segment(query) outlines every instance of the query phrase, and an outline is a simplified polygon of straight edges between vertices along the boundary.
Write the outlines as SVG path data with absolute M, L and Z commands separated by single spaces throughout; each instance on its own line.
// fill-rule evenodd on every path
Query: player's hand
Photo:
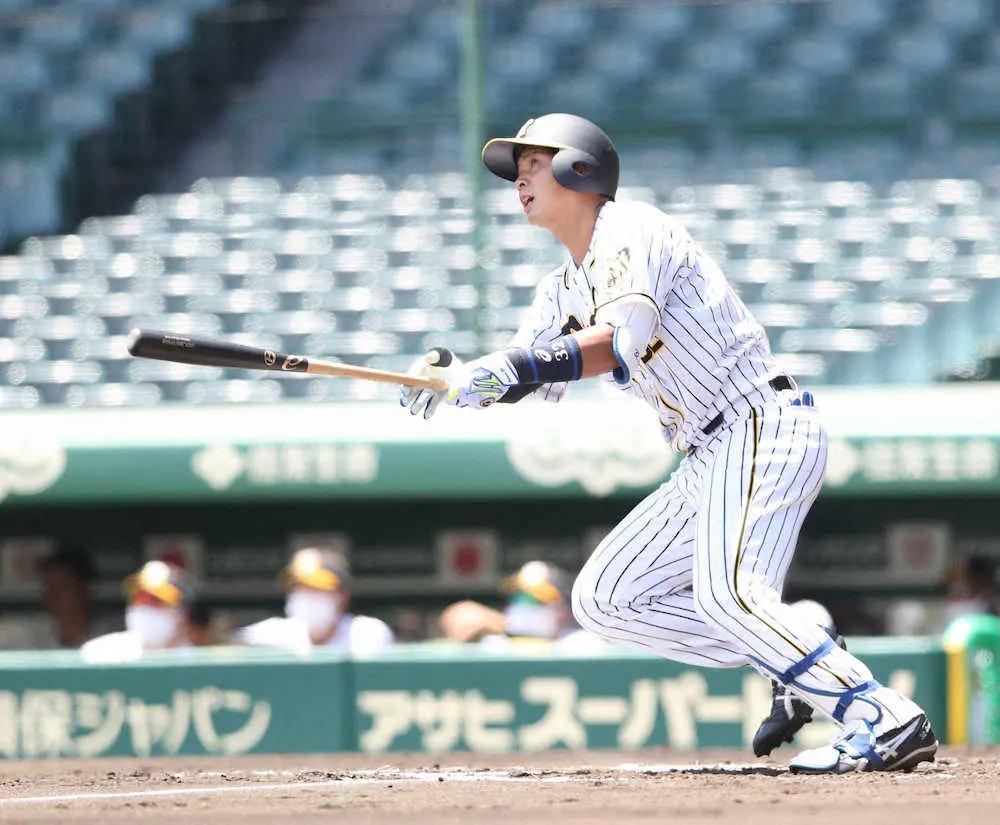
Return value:
M 428 378 L 442 378 L 451 384 L 454 377 L 461 371 L 462 363 L 449 349 L 437 346 L 415 361 L 408 370 L 406 374 Z M 409 409 L 411 415 L 422 415 L 424 419 L 430 419 L 447 393 L 446 390 L 436 391 L 401 385 L 400 390 L 400 405 Z
M 510 387 L 518 383 L 517 373 L 507 356 L 502 352 L 495 352 L 464 365 L 463 370 L 450 379 L 451 385 L 446 398 L 448 404 L 461 407 L 485 408 L 491 405 L 504 395 Z

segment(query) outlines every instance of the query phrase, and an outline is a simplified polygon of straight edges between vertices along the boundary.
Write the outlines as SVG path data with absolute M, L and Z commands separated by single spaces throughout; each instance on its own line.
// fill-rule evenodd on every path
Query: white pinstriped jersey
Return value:
M 639 396 L 657 410 L 665 438 L 681 453 L 705 440 L 701 428 L 725 408 L 743 412 L 773 396 L 765 385 L 778 372 L 764 331 L 726 281 L 720 268 L 677 221 L 648 204 L 608 202 L 600 209 L 589 249 L 580 267 L 571 260 L 544 278 L 513 345 L 526 347 L 602 321 L 623 329 L 627 351 L 619 351 L 619 358 L 630 368 L 623 389 Z M 545 399 L 558 401 L 566 387 L 551 384 L 537 391 Z

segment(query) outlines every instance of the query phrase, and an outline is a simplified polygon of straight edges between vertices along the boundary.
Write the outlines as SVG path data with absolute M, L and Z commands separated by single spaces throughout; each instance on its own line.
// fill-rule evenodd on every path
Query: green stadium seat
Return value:
M 994 122 L 1000 118 L 1000 98 L 997 94 L 997 90 L 1000 86 L 1000 65 L 990 65 L 956 72 L 947 91 L 947 98 L 951 117 L 960 122 L 967 121 L 983 121 Z
M 184 400 L 189 403 L 202 404 L 254 403 L 263 404 L 276 402 L 282 400 L 284 380 L 266 379 L 257 380 L 239 379 L 232 379 L 225 381 L 200 381 L 194 380 L 187 382 L 183 388 Z
M 69 407 L 133 407 L 154 406 L 162 402 L 164 398 L 163 390 L 159 385 L 151 383 L 106 383 L 102 384 L 74 385 L 67 388 L 62 403 Z M 33 388 L 14 388 L 2 387 L 0 391 L 16 389 L 35 389 Z M 0 394 L 0 402 L 5 398 Z
M 120 12 L 118 22 L 119 30 L 118 34 L 119 42 L 125 43 L 139 54 L 149 56 L 156 53 L 170 51 L 180 46 L 189 36 L 192 10 L 183 8 L 184 5 L 193 5 L 183 0 L 177 2 L 143 6 L 132 9 L 123 7 Z M 213 3 L 204 6 L 220 5 Z
M 820 4 L 821 17 L 819 23 L 820 27 L 838 31 L 856 39 L 868 34 L 886 30 L 891 24 L 893 9 L 890 3 L 867 0 L 837 0 L 837 2 Z
M 5 95 L 35 92 L 45 88 L 50 81 L 49 71 L 44 57 L 38 50 L 22 47 L 0 53 L 0 93 Z
M 648 37 L 662 43 L 683 41 L 690 36 L 694 22 L 694 10 L 687 4 L 658 4 L 639 3 L 623 5 L 617 18 L 621 30 L 637 36 Z M 763 13 L 748 16 L 747 26 L 767 14 Z
M 793 38 L 787 43 L 785 59 L 786 65 L 793 68 L 797 71 L 825 78 L 840 76 L 850 72 L 856 63 L 854 51 L 848 39 L 835 31 L 819 31 L 811 36 Z
M 901 32 L 892 39 L 888 55 L 891 63 L 908 72 L 918 75 L 932 75 L 947 71 L 954 64 L 954 56 L 951 50 L 951 43 L 948 33 L 942 29 L 935 20 L 927 25 Z
M 995 19 L 994 8 L 991 0 L 923 0 L 923 15 L 925 20 L 954 37 L 987 29 Z
M 43 403 L 42 394 L 37 386 L 10 386 L 0 385 L 0 408 L 7 410 L 18 410 L 35 409 Z
M 71 10 L 68 5 L 37 12 L 31 16 L 30 25 L 25 25 L 22 32 L 22 41 L 29 46 L 34 46 L 47 51 L 67 51 L 81 48 L 85 45 L 92 32 L 86 12 Z

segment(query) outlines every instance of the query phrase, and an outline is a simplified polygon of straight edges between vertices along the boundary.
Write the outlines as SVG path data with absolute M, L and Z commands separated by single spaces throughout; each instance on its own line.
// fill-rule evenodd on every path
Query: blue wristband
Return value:
M 572 333 L 555 339 L 551 343 L 525 348 L 510 350 L 505 353 L 516 372 L 519 384 L 543 384 L 577 380 L 581 377 L 583 368 L 583 357 L 578 343 Z

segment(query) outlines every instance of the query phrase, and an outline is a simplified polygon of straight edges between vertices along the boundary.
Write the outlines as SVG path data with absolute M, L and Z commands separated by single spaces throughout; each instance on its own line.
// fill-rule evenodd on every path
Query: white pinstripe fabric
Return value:
M 808 624 L 779 599 L 801 525 L 820 488 L 826 461 L 826 437 L 815 410 L 776 400 L 715 432 L 705 445 L 684 458 L 670 480 L 644 499 L 599 545 L 578 576 L 573 593 L 574 614 L 582 626 L 609 639 L 638 645 L 671 659 L 689 664 L 722 667 L 752 665 L 766 675 L 785 671 L 828 639 L 822 627 Z M 798 680 L 802 687 L 836 694 L 872 679 L 867 666 L 839 647 L 808 669 Z M 831 714 L 837 698 L 801 693 L 809 702 Z
M 572 602 L 580 625 L 606 638 L 632 643 L 688 664 L 727 667 L 751 664 L 767 675 L 785 672 L 829 639 L 819 625 L 806 625 L 779 597 L 802 523 L 820 488 L 826 459 L 826 441 L 815 410 L 791 405 L 792 391 L 776 395 L 769 382 L 778 372 L 764 330 L 727 282 L 720 268 L 677 221 L 646 204 L 609 202 L 598 213 L 589 249 L 579 267 L 571 260 L 544 279 L 513 343 L 525 348 L 594 323 L 611 323 L 628 343 L 616 354 L 629 376 L 622 390 L 644 399 L 656 411 L 665 439 L 686 456 L 670 480 L 638 505 L 598 547 L 577 578 Z M 830 714 L 838 697 L 814 694 L 816 690 L 836 695 L 872 679 L 866 665 L 836 647 L 797 679 L 807 701 Z M 886 704 L 878 701 L 877 717 L 912 719 L 915 705 L 882 688 Z M 561 398 L 566 385 L 546 385 L 537 393 L 550 401 Z M 721 414 L 725 424 L 705 435 L 706 424 Z

